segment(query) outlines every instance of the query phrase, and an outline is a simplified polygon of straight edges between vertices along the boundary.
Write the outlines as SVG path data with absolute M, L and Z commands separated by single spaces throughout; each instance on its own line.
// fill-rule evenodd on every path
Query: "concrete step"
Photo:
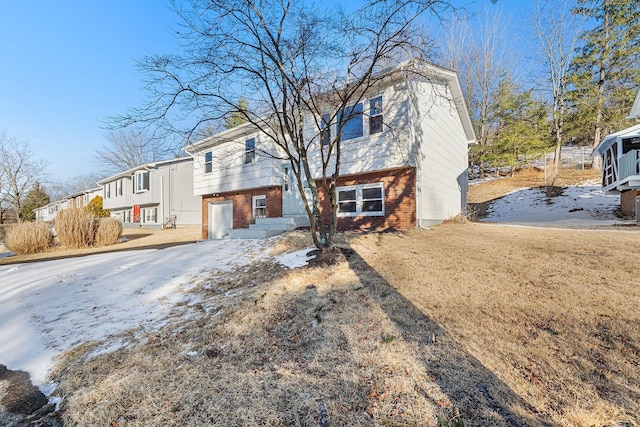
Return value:
M 296 228 L 300 227 L 309 226 L 309 222 L 308 217 L 304 216 L 292 216 L 290 217 L 262 218 L 257 218 L 254 225 L 259 228 L 259 226 L 263 225 L 271 227 L 277 226 L 281 226 L 290 231 Z
M 233 229 L 229 231 L 228 239 L 263 239 L 277 235 L 282 233 L 287 230 L 279 230 L 257 229 Z
M 286 225 L 280 224 L 261 223 L 259 224 L 251 224 L 249 225 L 249 229 L 256 230 L 264 229 L 265 230 L 273 230 L 290 231 L 293 229 Z

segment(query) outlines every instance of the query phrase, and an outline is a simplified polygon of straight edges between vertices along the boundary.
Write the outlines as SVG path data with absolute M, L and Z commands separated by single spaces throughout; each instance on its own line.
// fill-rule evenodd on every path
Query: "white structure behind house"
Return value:
M 602 187 L 608 194 L 620 194 L 621 200 L 621 213 L 624 217 L 637 218 L 637 199 L 640 195 L 640 123 L 606 136 L 593 151 L 592 156 L 600 155 L 602 159 Z M 640 120 L 640 90 L 639 90 L 627 119 L 634 120 Z

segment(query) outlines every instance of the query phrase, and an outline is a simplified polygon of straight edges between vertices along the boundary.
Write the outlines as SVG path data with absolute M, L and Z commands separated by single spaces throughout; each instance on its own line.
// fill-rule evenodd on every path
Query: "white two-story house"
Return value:
M 606 136 L 594 150 L 593 155 L 598 155 L 602 157 L 602 189 L 609 194 L 620 194 L 621 214 L 626 217 L 637 217 L 636 199 L 640 196 L 640 123 L 630 127 Z M 634 120 L 640 120 L 640 89 L 627 119 Z
M 103 203 L 103 209 L 110 209 L 111 216 L 119 219 L 125 227 L 138 226 L 156 228 L 169 223 L 179 226 L 190 225 L 199 225 L 201 221 L 201 198 L 193 194 L 193 159 L 189 157 L 183 157 L 170 160 L 154 162 L 139 166 L 109 177 L 98 182 L 102 189 Z
M 432 225 L 461 214 L 466 210 L 468 146 L 476 140 L 456 72 L 421 62 L 421 72 L 417 73 L 406 64 L 387 71 L 377 85 L 368 90 L 357 104 L 346 108 L 353 112 L 341 131 L 341 165 L 337 191 L 338 195 L 338 228 L 389 229 L 407 229 Z M 198 141 L 186 148 L 194 157 L 194 192 L 202 198 L 203 238 L 252 237 L 260 235 L 237 230 L 271 228 L 267 223 L 287 221 L 290 226 L 309 224 L 289 162 L 262 155 L 261 152 L 275 152 L 269 139 L 248 123 Z M 306 114 L 304 121 L 304 136 L 311 144 L 310 158 L 314 179 L 321 178 L 319 156 L 326 138 L 335 133 L 335 122 Z M 335 109 L 328 105 L 326 117 L 335 117 Z M 329 213 L 327 201 L 322 199 L 323 213 Z

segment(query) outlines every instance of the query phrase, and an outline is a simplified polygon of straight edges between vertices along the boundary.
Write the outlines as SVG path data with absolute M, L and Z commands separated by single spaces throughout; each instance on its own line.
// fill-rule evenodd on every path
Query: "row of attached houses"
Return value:
M 102 196 L 102 208 L 110 211 L 112 217 L 118 218 L 125 227 L 139 227 L 158 228 L 168 224 L 175 226 L 189 226 L 200 225 L 201 218 L 200 197 L 195 196 L 193 190 L 193 161 L 191 157 L 182 157 L 170 160 L 148 163 L 111 176 L 98 182 L 98 187 L 71 195 L 36 210 L 36 221 L 53 221 L 58 212 L 64 209 L 85 207 L 95 196 Z
M 40 208 L 34 209 L 36 221 L 49 222 L 53 221 L 58 212 L 64 209 L 71 208 L 77 208 L 86 207 L 91 200 L 97 196 L 102 194 L 102 187 L 96 187 L 91 189 L 81 191 L 70 195 L 62 199 L 50 203 Z
M 193 193 L 193 160 L 190 156 L 175 159 L 150 163 L 136 167 L 104 179 L 98 182 L 102 189 L 103 203 L 103 209 L 107 209 L 111 212 L 111 216 L 118 218 L 125 226 L 140 226 L 156 228 L 168 223 L 178 226 L 193 225 L 200 225 L 201 216 L 200 199 Z
M 599 155 L 602 159 L 602 189 L 609 194 L 620 194 L 621 215 L 628 217 L 639 219 L 640 191 L 640 123 L 630 127 L 611 134 L 605 137 L 594 150 L 593 155 Z M 627 119 L 632 120 L 640 120 L 640 90 L 639 90 Z
M 337 187 L 339 228 L 390 229 L 407 229 L 432 225 L 463 213 L 466 208 L 468 182 L 467 173 L 469 144 L 475 143 L 475 136 L 456 72 L 420 62 L 420 72 L 416 72 L 415 63 L 406 63 L 387 72 L 376 86 L 370 88 L 358 104 L 346 107 L 353 112 L 343 130 L 341 140 L 341 172 Z M 99 193 L 103 198 L 103 207 L 126 226 L 160 227 L 169 220 L 178 225 L 202 225 L 202 238 L 259 238 L 309 224 L 296 179 L 288 161 L 278 160 L 282 154 L 272 141 L 250 124 L 245 124 L 205 138 L 184 148 L 191 156 L 142 165 L 98 181 L 99 187 L 86 195 Z M 310 146 L 309 157 L 313 178 L 317 183 L 321 176 L 319 157 L 323 148 L 322 135 L 335 134 L 335 125 L 305 114 L 304 137 Z M 46 220 L 62 207 L 45 207 L 38 219 Z M 329 214 L 327 196 L 321 193 L 323 213 Z M 332 106 L 327 105 L 327 114 L 333 114 Z M 324 129 L 316 129 L 318 122 L 324 123 Z
M 420 74 L 405 65 L 394 69 L 377 85 L 365 93 L 361 102 L 346 108 L 354 113 L 343 130 L 341 141 L 341 172 L 337 187 L 339 228 L 406 229 L 432 225 L 465 212 L 468 183 L 468 146 L 475 142 L 475 136 L 456 72 L 423 63 Z M 309 223 L 290 163 L 277 159 L 281 154 L 271 139 L 257 131 L 251 124 L 244 124 L 204 139 L 185 148 L 194 158 L 194 193 L 202 199 L 202 238 L 245 237 L 259 237 Z M 318 130 L 316 123 L 325 122 L 305 114 L 304 135 L 311 148 L 309 155 L 310 165 L 320 165 L 323 132 L 335 133 L 334 125 Z M 329 213 L 327 198 L 322 196 L 323 212 Z M 321 178 L 320 167 L 312 171 L 315 181 Z M 327 105 L 327 114 L 336 113 Z

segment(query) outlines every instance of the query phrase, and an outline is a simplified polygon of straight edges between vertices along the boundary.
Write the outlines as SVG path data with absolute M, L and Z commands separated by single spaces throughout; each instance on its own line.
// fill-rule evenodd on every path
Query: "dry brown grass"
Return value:
M 75 249 L 63 248 L 59 246 L 49 248 L 47 251 L 33 254 L 21 255 L 6 257 L 0 257 L 0 265 L 39 261 L 68 257 L 81 256 L 98 253 L 123 250 L 131 250 L 141 248 L 161 248 L 179 244 L 192 243 L 200 239 L 201 229 L 199 226 L 187 226 L 174 229 L 169 229 L 165 230 L 144 228 L 124 228 L 122 236 L 124 240 L 114 245 L 108 246 L 97 246 Z
M 53 237 L 49 225 L 44 223 L 36 222 L 24 222 L 26 223 L 15 224 L 5 228 L 4 244 L 10 250 L 20 255 L 33 254 L 47 250 L 53 243 Z
M 462 374 L 454 374 L 465 364 L 451 356 L 446 356 L 438 363 L 447 387 L 456 388 L 452 382 L 466 383 L 466 397 L 453 398 L 463 409 L 473 406 L 463 400 L 478 393 L 473 382 L 482 381 L 486 389 L 504 410 L 515 417 L 522 416 L 524 425 L 537 425 L 544 421 L 554 424 L 582 426 L 602 426 L 625 422 L 635 425 L 640 422 L 640 289 L 636 285 L 634 261 L 640 254 L 637 231 L 556 230 L 476 224 L 446 224 L 427 232 L 404 236 L 392 235 L 364 237 L 352 243 L 363 259 L 413 306 L 438 326 L 454 347 L 453 353 L 472 363 Z M 528 413 L 537 414 L 537 419 L 524 417 Z
M 194 287 L 199 303 L 177 307 L 169 326 L 154 332 L 132 331 L 126 338 L 134 344 L 113 353 L 86 358 L 91 346 L 74 350 L 58 367 L 65 421 L 70 425 L 144 426 L 149 425 L 283 425 L 319 426 L 324 412 L 332 425 L 436 426 L 439 417 L 462 420 L 465 426 L 599 426 L 640 423 L 640 292 L 633 273 L 640 248 L 636 230 L 552 230 L 470 223 L 448 223 L 426 231 L 401 234 L 371 234 L 345 237 L 344 257 L 337 265 L 287 271 L 274 264 L 263 264 L 231 273 L 213 273 Z M 276 251 L 302 247 L 303 232 L 282 241 Z
M 95 243 L 96 231 L 96 223 L 95 216 L 83 208 L 70 208 L 62 210 L 57 214 L 54 222 L 57 238 L 62 246 L 68 248 L 83 248 L 91 246 Z
M 106 246 L 116 244 L 122 236 L 123 230 L 121 222 L 116 218 L 101 218 L 97 220 L 97 225 L 95 239 L 95 244 L 98 246 Z

